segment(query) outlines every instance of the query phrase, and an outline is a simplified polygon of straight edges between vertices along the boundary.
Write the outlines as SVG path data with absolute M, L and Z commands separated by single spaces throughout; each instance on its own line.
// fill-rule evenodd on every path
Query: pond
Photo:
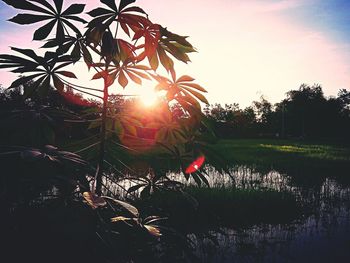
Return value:
M 304 189 L 293 189 L 294 193 L 298 195 L 302 202 L 306 202 L 311 205 L 312 210 L 310 214 L 304 216 L 287 224 L 259 224 L 251 227 L 238 229 L 230 228 L 221 228 L 220 231 L 215 231 L 211 233 L 216 239 L 217 243 L 212 242 L 212 239 L 200 239 L 193 235 L 191 237 L 194 241 L 197 248 L 196 252 L 202 262 L 237 262 L 350 262 L 350 188 L 344 188 L 332 180 L 327 179 L 319 189 L 309 189 L 309 192 Z
M 187 237 L 194 243 L 195 254 L 201 262 L 314 262 L 350 262 L 350 188 L 348 184 L 338 180 L 336 176 L 316 175 L 307 175 L 277 171 L 273 169 L 260 169 L 256 167 L 244 166 L 235 166 L 231 168 L 229 174 L 220 173 L 210 166 L 206 166 L 205 168 L 211 188 L 223 189 L 228 188 L 268 191 L 272 190 L 281 193 L 290 193 L 303 208 L 303 212 L 287 222 L 275 222 L 271 223 L 259 222 L 249 225 L 219 226 L 214 229 L 210 229 L 204 236 L 197 233 L 188 233 Z M 196 184 L 193 180 L 186 181 L 183 175 L 168 171 L 167 177 L 180 181 L 189 186 Z M 132 186 L 132 182 L 124 183 L 125 188 Z

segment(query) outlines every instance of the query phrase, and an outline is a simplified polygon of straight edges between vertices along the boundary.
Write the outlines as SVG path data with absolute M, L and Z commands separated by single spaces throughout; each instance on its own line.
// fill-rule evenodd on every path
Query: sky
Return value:
M 191 76 L 208 91 L 207 97 L 210 103 L 239 103 L 242 107 L 249 106 L 253 100 L 257 100 L 262 96 L 274 103 L 283 99 L 289 90 L 296 89 L 303 83 L 312 84 L 317 83 L 322 85 L 325 95 L 334 97 L 340 88 L 350 89 L 350 1 L 346 0 L 187 0 L 137 0 L 136 4 L 145 9 L 153 22 L 158 23 L 179 34 L 189 36 L 188 40 L 195 46 L 198 52 L 190 55 L 192 62 L 186 65 L 180 62 L 175 65 L 178 75 L 185 74 Z M 9 46 L 26 47 L 38 47 L 43 44 L 32 42 L 32 34 L 37 26 L 19 26 L 5 20 L 16 14 L 15 10 L 0 1 L 0 30 L 1 34 L 0 53 L 10 53 Z M 16 75 L 0 70 L 0 82 L 5 86 L 9 85 Z M 66 3 L 87 3 L 86 12 L 98 6 L 99 0 L 77 1 L 65 0 Z M 130 87 L 132 93 L 143 87 Z

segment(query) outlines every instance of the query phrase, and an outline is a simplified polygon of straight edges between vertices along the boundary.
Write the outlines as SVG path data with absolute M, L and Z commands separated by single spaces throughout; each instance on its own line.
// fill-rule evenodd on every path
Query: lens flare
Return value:
M 199 157 L 193 162 L 189 165 L 185 171 L 186 174 L 194 173 L 195 172 L 199 169 L 200 169 L 203 164 L 204 164 L 205 158 L 204 156 L 201 156 Z

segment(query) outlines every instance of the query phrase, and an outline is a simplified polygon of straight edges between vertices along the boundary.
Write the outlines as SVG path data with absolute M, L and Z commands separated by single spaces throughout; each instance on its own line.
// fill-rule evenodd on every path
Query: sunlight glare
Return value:
M 143 88 L 142 92 L 140 92 L 140 100 L 145 106 L 149 107 L 155 105 L 156 103 L 159 99 L 159 94 L 152 88 Z

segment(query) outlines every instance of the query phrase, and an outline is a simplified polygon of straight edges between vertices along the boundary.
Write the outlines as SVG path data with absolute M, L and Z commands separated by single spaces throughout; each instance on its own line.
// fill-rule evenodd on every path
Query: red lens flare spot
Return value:
M 193 162 L 189 165 L 185 171 L 186 174 L 194 173 L 195 172 L 199 169 L 200 169 L 203 164 L 205 160 L 205 157 L 203 156 L 198 157 L 194 162 Z

